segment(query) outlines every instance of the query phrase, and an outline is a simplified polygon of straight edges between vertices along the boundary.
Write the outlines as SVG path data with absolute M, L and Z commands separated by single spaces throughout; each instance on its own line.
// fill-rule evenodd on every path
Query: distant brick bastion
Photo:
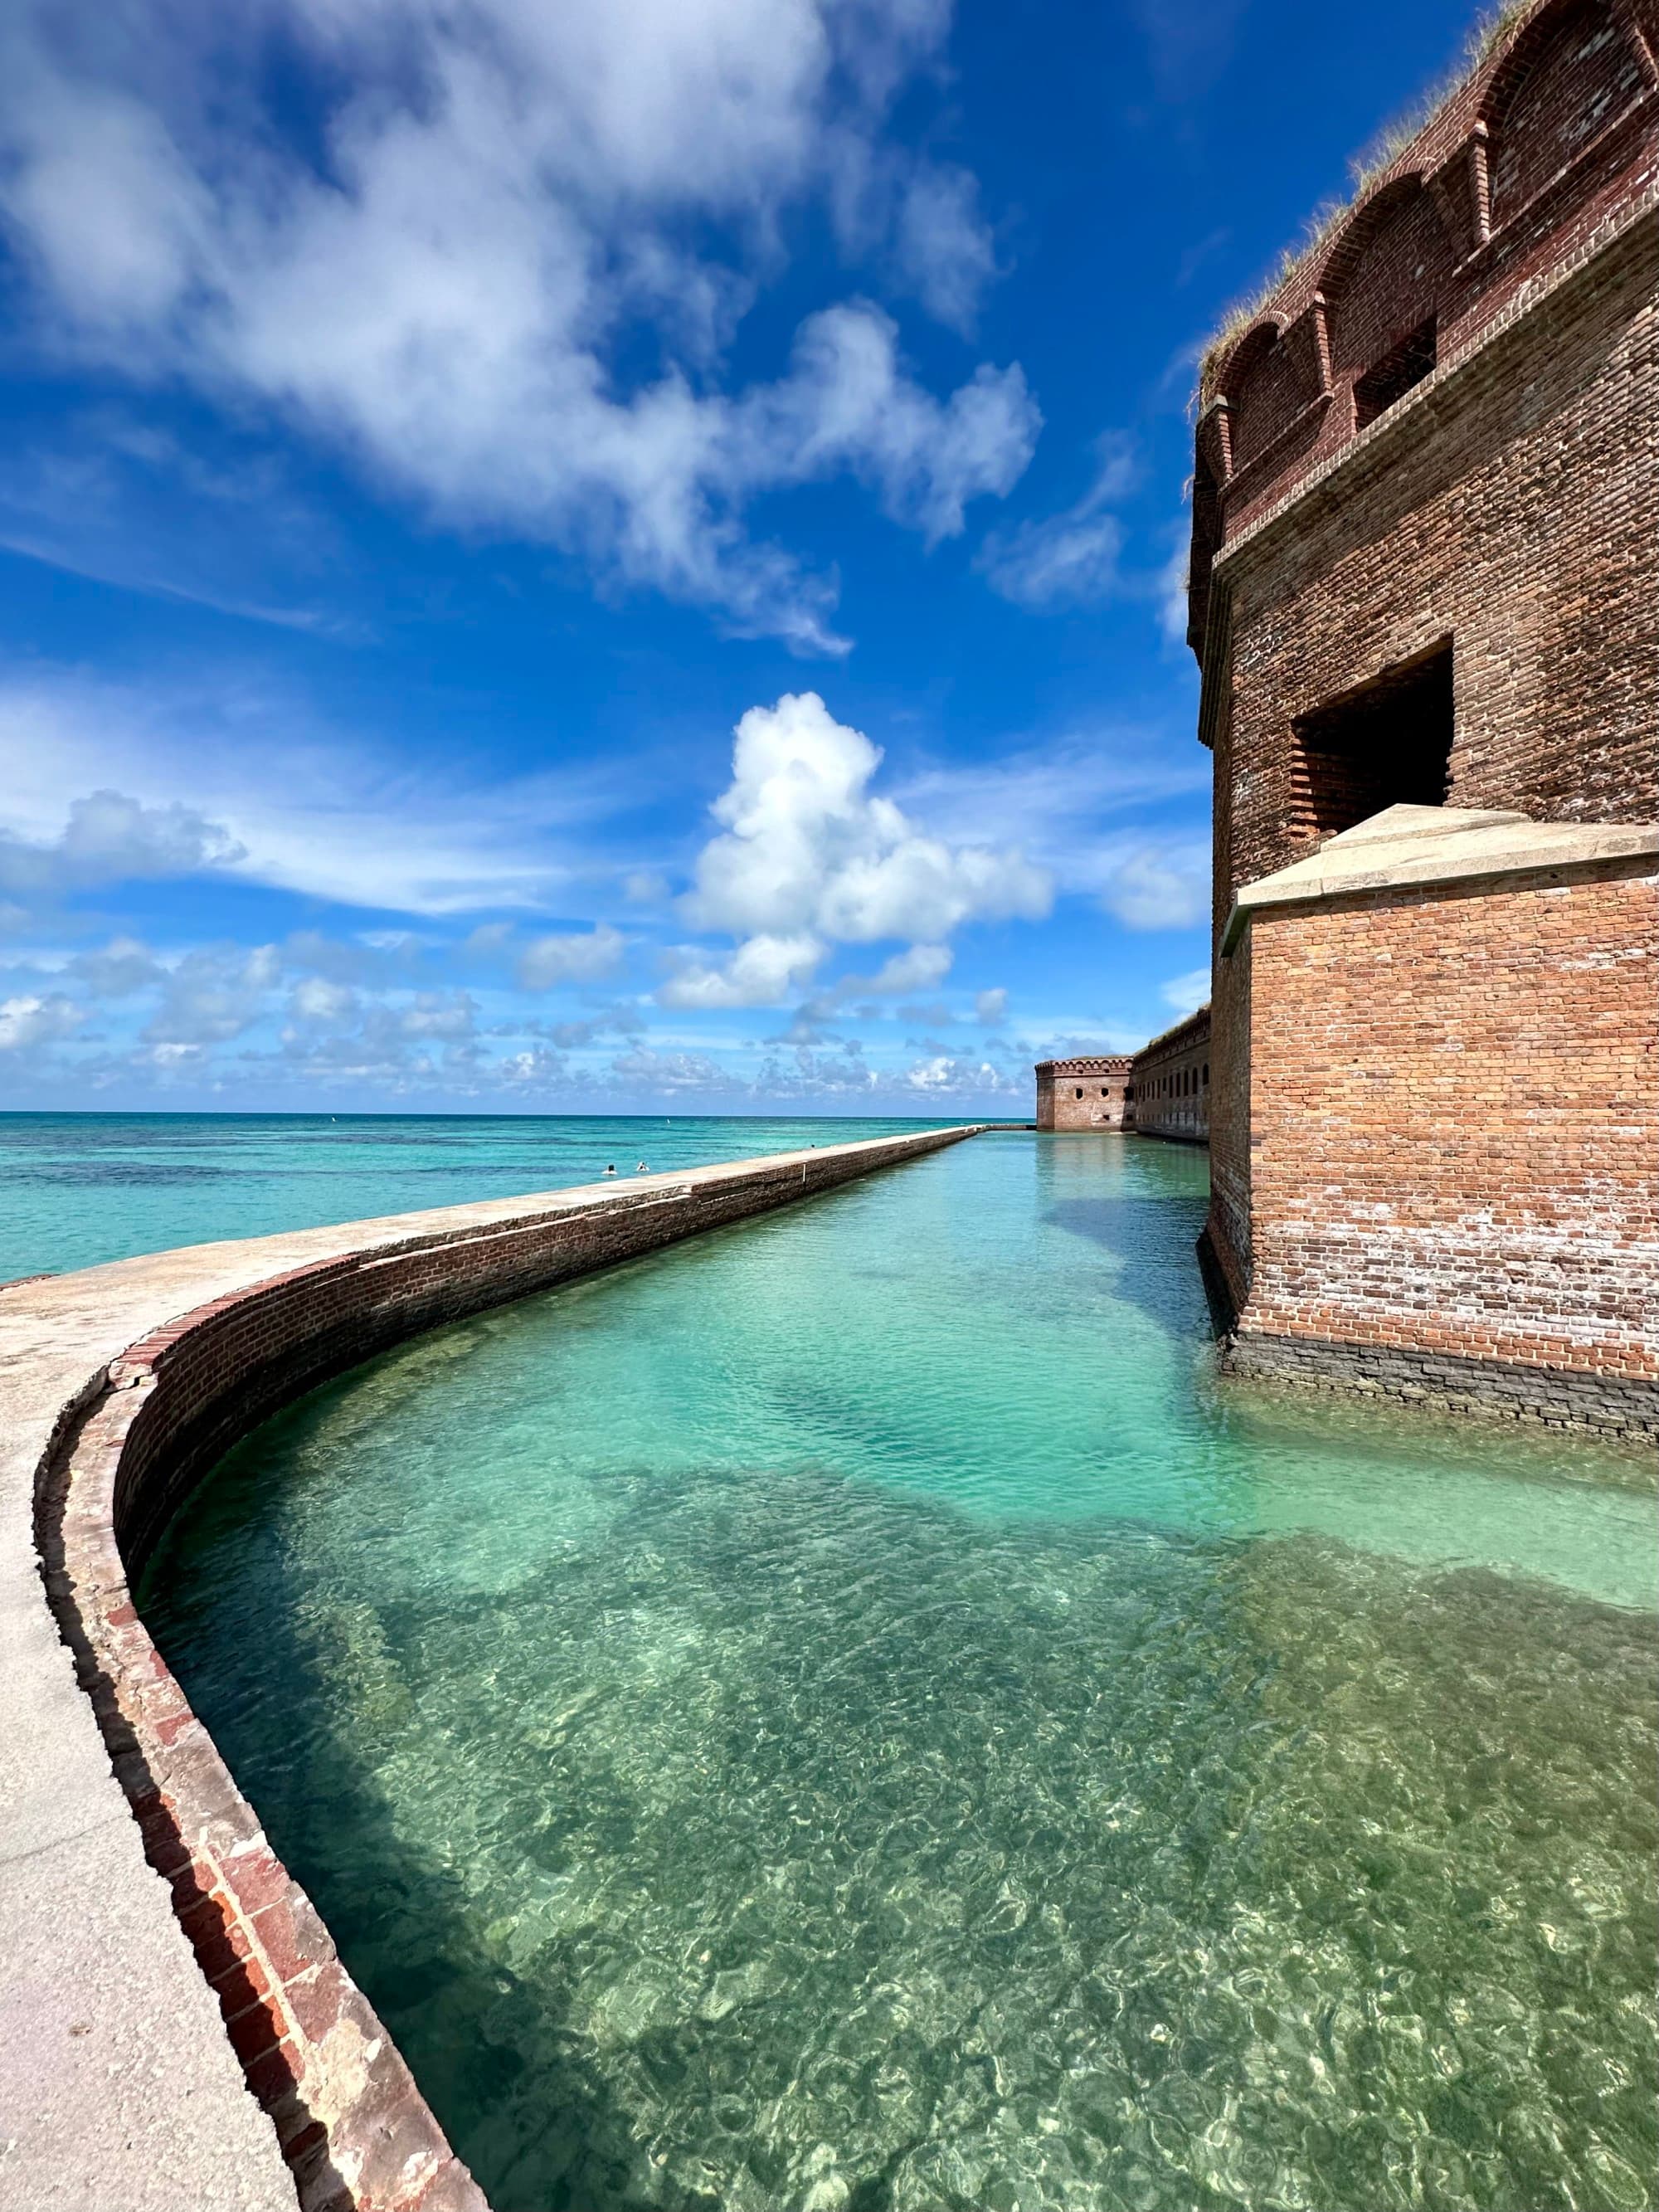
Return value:
M 1040 1062 L 1036 1065 L 1038 1129 L 1059 1131 L 1115 1129 L 1201 1144 L 1208 1142 L 1210 1009 L 1206 1005 L 1132 1054 L 1084 1055 Z
M 167 1253 L 0 1288 L 0 2102 L 10 2140 L 0 2158 L 0 2204 L 280 2212 L 297 2199 L 307 2212 L 488 2212 L 381 2023 L 345 1968 L 320 1917 L 272 1850 L 252 1810 L 148 1634 L 131 1595 L 171 1515 L 231 1444 L 283 1404 L 409 1335 L 819 1193 L 977 1134 L 957 1127 L 537 1195 Z

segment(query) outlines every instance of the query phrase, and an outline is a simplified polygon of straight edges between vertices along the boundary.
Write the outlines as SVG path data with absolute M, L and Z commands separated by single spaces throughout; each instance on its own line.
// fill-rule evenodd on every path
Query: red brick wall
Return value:
M 1037 1127 L 1041 1130 L 1080 1130 L 1124 1127 L 1128 1110 L 1126 1097 L 1132 1063 L 1128 1055 L 1091 1055 L 1037 1064 Z
M 1401 890 L 1258 913 L 1251 929 L 1249 1291 L 1240 1339 L 1255 1334 L 1394 1346 L 1636 1380 L 1659 1377 L 1659 1067 L 1655 1067 L 1659 888 L 1652 878 L 1609 872 L 1603 879 L 1523 878 L 1485 889 Z
M 1433 314 L 1443 362 L 1481 343 L 1528 290 L 1580 258 L 1653 189 L 1659 174 L 1659 14 L 1651 0 L 1546 0 L 1510 27 L 1480 64 L 1274 290 L 1248 331 L 1206 366 L 1198 453 L 1218 489 L 1209 511 L 1195 518 L 1192 642 L 1201 647 L 1210 559 L 1338 453 L 1357 434 L 1352 385 L 1393 340 Z M 1292 376 L 1304 406 L 1324 399 L 1307 432 L 1264 453 L 1264 426 L 1287 420 L 1286 379 Z
M 1519 808 L 1543 819 L 1645 821 L 1659 816 L 1659 222 L 1650 222 L 1534 316 L 1497 338 L 1466 371 L 1400 417 L 1382 419 L 1366 451 L 1224 565 L 1231 593 L 1231 746 L 1217 752 L 1218 817 L 1228 824 L 1224 903 L 1243 884 L 1291 862 L 1306 848 L 1297 803 L 1295 719 L 1450 637 L 1455 701 L 1448 805 Z
M 1226 1281 L 1229 1300 L 1235 1310 L 1243 1308 L 1248 1294 L 1251 1264 L 1250 1217 L 1250 1079 L 1249 1028 L 1252 1003 L 1253 932 L 1247 932 L 1231 957 L 1217 963 L 1212 997 L 1212 1085 L 1209 1133 L 1211 1198 L 1207 1227 L 1208 1241 Z
M 1200 1143 L 1208 1139 L 1211 1086 L 1211 1017 L 1206 1006 L 1152 1042 L 1133 1058 L 1133 1126 L 1138 1133 Z
M 1494 225 L 1541 191 L 1553 175 L 1583 153 L 1596 135 L 1626 115 L 1644 91 L 1646 76 L 1632 40 L 1630 21 L 1592 0 L 1577 0 L 1540 21 L 1526 51 L 1520 52 L 1491 106 L 1490 208 Z

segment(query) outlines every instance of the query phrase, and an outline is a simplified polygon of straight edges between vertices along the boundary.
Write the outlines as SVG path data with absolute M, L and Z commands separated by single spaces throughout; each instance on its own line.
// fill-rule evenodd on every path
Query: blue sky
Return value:
M 1208 330 L 1345 179 L 1348 158 L 1460 54 L 1468 18 L 1407 0 L 1383 18 L 1291 0 L 951 8 L 941 0 L 255 0 L 238 7 L 53 4 L 10 8 L 0 32 L 0 1106 L 16 1107 L 1022 1113 L 1037 1055 L 1135 1045 L 1203 995 L 1209 793 L 1179 603 L 1194 363 Z

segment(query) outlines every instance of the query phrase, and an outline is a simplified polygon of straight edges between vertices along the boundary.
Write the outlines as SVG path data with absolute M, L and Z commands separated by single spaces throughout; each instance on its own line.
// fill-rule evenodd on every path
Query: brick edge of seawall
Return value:
M 170 1887 L 173 1911 L 216 1999 L 248 2087 L 270 2119 L 304 2212 L 489 2212 L 484 2195 L 452 2149 L 386 2027 L 348 1972 L 319 1914 L 270 1847 L 258 1817 L 147 1632 L 131 1592 L 173 1510 L 229 1446 L 283 1404 L 407 1336 L 817 1194 L 980 1133 L 971 1125 L 731 1164 L 617 1188 L 602 1185 L 542 1199 L 517 1216 L 495 1201 L 457 1223 L 458 1210 L 362 1226 L 385 1232 L 310 1263 L 255 1279 L 194 1307 L 130 1345 L 60 1407 L 36 1484 L 36 1535 L 48 1597 L 154 1870 Z

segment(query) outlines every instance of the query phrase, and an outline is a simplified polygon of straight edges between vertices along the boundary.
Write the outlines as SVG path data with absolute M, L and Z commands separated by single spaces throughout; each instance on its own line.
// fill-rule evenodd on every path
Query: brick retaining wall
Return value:
M 272 2120 L 306 2212 L 488 2212 L 481 2191 L 453 2152 L 385 2027 L 345 1968 L 319 1916 L 272 1850 L 256 1815 L 146 1631 L 131 1592 L 173 1510 L 231 1444 L 283 1404 L 408 1335 L 812 1194 L 975 1134 L 966 1127 L 833 1147 L 562 1195 L 516 1216 L 498 1203 L 465 1212 L 363 1224 L 364 1243 L 217 1296 L 131 1345 L 65 1407 L 38 1486 L 38 1532 L 49 1593 L 155 1870 L 172 1886 L 173 1906 L 219 2005 L 251 2089 Z

